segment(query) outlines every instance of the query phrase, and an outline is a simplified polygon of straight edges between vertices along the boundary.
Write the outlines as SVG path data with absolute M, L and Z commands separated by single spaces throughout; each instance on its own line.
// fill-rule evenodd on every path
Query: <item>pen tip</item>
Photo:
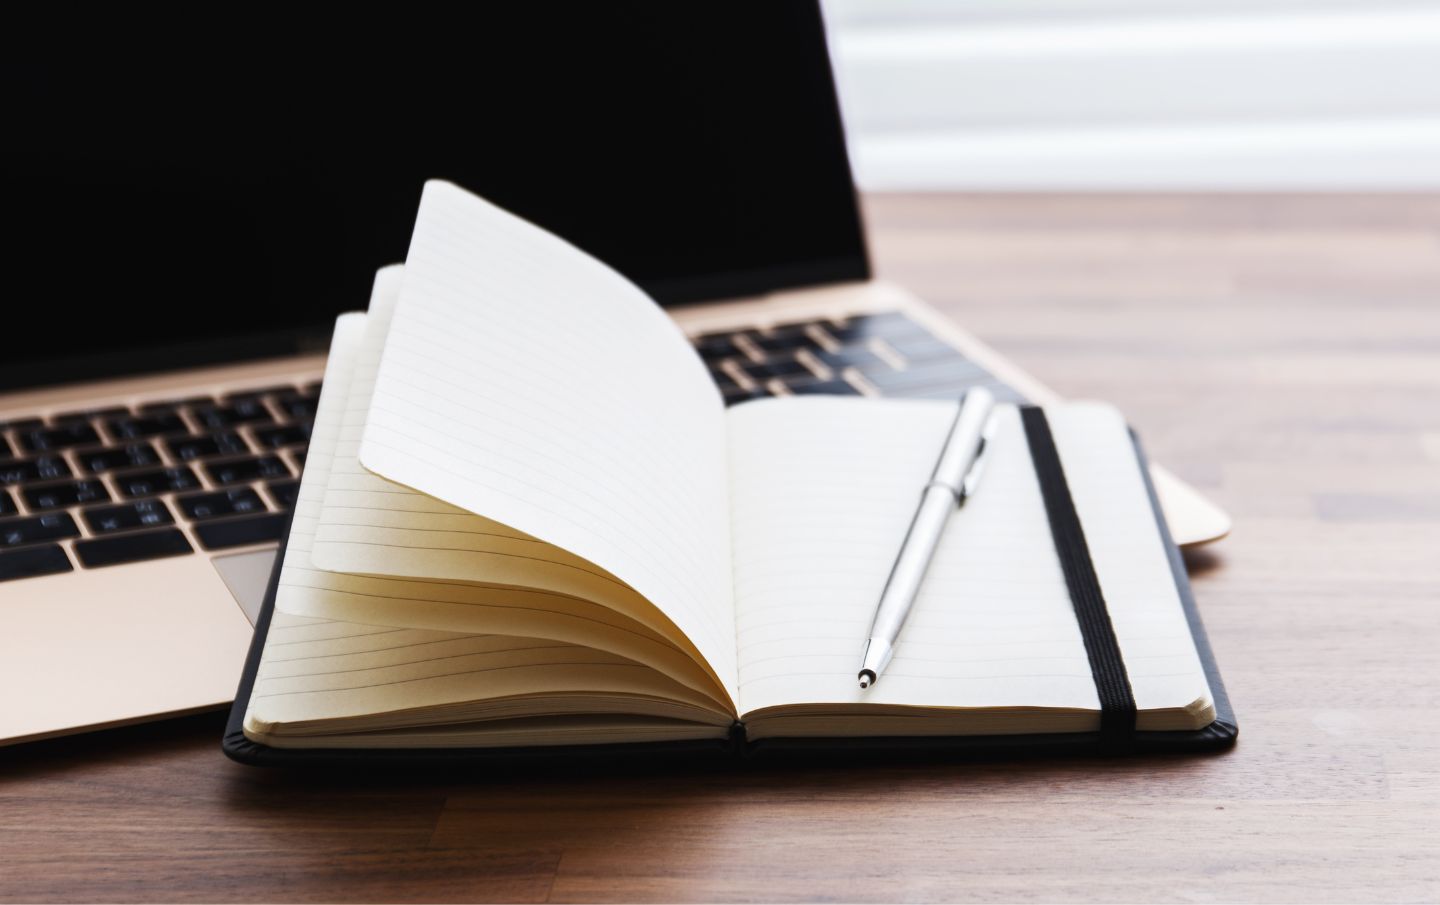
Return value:
M 875 681 L 875 677 L 874 673 L 868 670 L 861 671 L 858 677 L 860 689 L 866 689 Z

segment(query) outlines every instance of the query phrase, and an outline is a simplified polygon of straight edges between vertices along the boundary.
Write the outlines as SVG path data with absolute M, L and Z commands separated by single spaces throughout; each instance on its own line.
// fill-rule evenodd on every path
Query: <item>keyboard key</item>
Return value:
M 41 456 L 33 459 L 13 459 L 0 461 L 0 485 L 4 485 L 68 477 L 72 474 L 65 460 L 58 457 Z
M 308 421 L 313 420 L 317 409 L 318 397 L 292 392 L 279 394 L 276 399 L 277 404 L 290 418 L 300 421 Z
M 51 513 L 43 515 L 30 517 L 0 519 L 0 547 L 9 547 L 41 542 L 58 540 L 78 536 L 79 530 L 71 517 L 65 513 Z
M 266 487 L 271 497 L 281 508 L 292 509 L 297 501 L 299 482 L 293 481 L 286 481 L 270 482 Z
M 760 364 L 750 363 L 742 366 L 742 370 L 758 382 L 763 382 L 772 378 L 792 378 L 799 377 L 807 380 L 815 379 L 817 375 L 803 363 L 793 358 L 775 357 Z
M 119 505 L 91 507 L 82 511 L 82 517 L 92 533 L 102 534 L 125 530 L 174 524 L 174 520 L 162 500 L 145 499 Z
M 188 427 L 178 414 L 172 411 L 165 411 L 125 418 L 112 419 L 106 423 L 111 434 L 121 440 L 135 439 L 167 434 L 187 432 Z
M 877 370 L 883 372 L 893 371 L 894 368 L 873 352 L 863 347 L 846 347 L 834 352 L 820 351 L 814 353 L 819 360 L 837 372 L 852 367 L 864 371 Z
M 962 354 L 948 343 L 928 335 L 907 337 L 886 337 L 885 343 L 896 350 L 909 363 L 917 363 L 948 359 L 957 360 L 965 360 Z
M 297 466 L 303 469 L 306 458 L 306 449 L 302 448 L 300 449 L 290 450 L 290 454 Z
M 12 580 L 73 571 L 73 566 L 62 548 L 56 544 L 44 546 L 0 551 L 0 581 Z
M 197 524 L 194 529 L 203 547 L 212 550 L 279 540 L 288 517 L 284 512 L 265 515 Z
M 18 507 L 10 493 L 4 489 L 0 489 L 0 516 L 16 514 L 18 511 Z
M 161 458 L 150 443 L 132 443 L 116 448 L 105 448 L 76 452 L 75 456 L 82 468 L 92 474 L 126 468 L 140 467 L 159 464 Z
M 723 393 L 727 393 L 740 387 L 731 376 L 726 372 L 716 367 L 712 366 L 709 370 L 712 380 Z
M 273 421 L 273 416 L 260 399 L 238 399 L 227 405 L 200 407 L 192 410 L 200 424 L 211 429 L 220 429 L 240 424 L 265 423 Z
M 7 459 L 13 457 L 14 453 L 13 449 L 8 442 L 3 436 L 0 436 L 0 459 Z
M 168 492 L 178 492 L 200 488 L 200 482 L 192 470 L 184 466 L 178 466 L 154 470 L 115 475 L 115 482 L 121 494 L 127 497 L 136 497 L 151 496 Z
M 172 456 L 183 461 L 226 455 L 242 454 L 250 452 L 249 446 L 240 435 L 230 432 L 218 432 L 213 434 L 171 438 L 165 441 Z
M 753 344 L 768 353 L 783 352 L 792 353 L 799 349 L 814 349 L 819 347 L 806 331 L 804 324 L 792 324 L 774 328 L 768 331 L 753 334 L 749 337 Z
M 84 567 L 95 568 L 187 554 L 193 552 L 193 548 L 182 532 L 177 529 L 166 529 L 77 541 L 74 546 L 76 556 Z
M 22 432 L 17 435 L 22 447 L 31 452 L 41 452 L 66 448 L 74 446 L 100 443 L 101 439 L 95 428 L 85 421 L 66 424 L 52 428 L 38 428 Z
M 859 343 L 873 337 L 894 338 L 919 335 L 924 336 L 930 335 L 925 327 L 900 312 L 887 312 L 875 314 L 854 316 L 838 324 L 827 324 L 823 325 L 826 332 L 833 336 L 843 344 Z
M 197 494 L 177 498 L 175 502 L 186 517 L 193 521 L 245 513 L 266 512 L 266 507 L 257 493 L 249 488 L 236 488 L 230 490 Z
M 109 501 L 110 495 L 103 483 L 97 480 L 82 479 L 82 480 L 28 486 L 22 489 L 22 495 L 31 510 L 42 510 L 53 509 L 88 503 Z
M 263 446 L 274 449 L 303 444 L 309 441 L 310 431 L 307 425 L 291 424 L 280 426 L 254 429 L 255 440 Z
M 905 394 L 914 389 L 943 386 L 959 386 L 982 383 L 993 378 L 990 373 L 966 358 L 946 359 L 912 365 L 903 370 L 885 369 L 863 369 L 862 373 L 867 381 L 886 394 L 895 395 Z
M 290 477 L 290 471 L 281 460 L 273 456 L 260 456 L 207 463 L 203 466 L 212 481 L 218 484 L 228 484 L 248 482 L 263 478 Z
M 742 354 L 735 345 L 733 339 L 734 334 L 728 333 L 713 333 L 696 336 L 691 341 L 701 357 L 708 361 L 731 357 Z
M 43 419 L 37 418 L 23 418 L 5 422 L 0 422 L 0 430 L 8 429 L 12 429 L 18 432 L 23 432 L 38 429 L 44 427 L 44 423 Z
M 787 383 L 786 387 L 792 394 L 801 395 L 820 395 L 824 394 L 837 395 L 858 395 L 859 391 L 852 384 L 840 379 L 835 379 L 826 381 L 815 381 L 791 384 Z

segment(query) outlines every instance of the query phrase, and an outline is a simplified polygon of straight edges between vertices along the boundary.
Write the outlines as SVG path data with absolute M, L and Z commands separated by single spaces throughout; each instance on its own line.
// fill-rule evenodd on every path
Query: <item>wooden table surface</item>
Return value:
M 1196 592 L 1243 730 L 1229 755 L 1122 760 L 887 764 L 591 775 L 367 777 L 270 773 L 233 765 L 218 752 L 219 715 L 0 751 L 0 898 L 18 900 L 1146 900 L 1435 900 L 1440 897 L 1440 197 L 873 197 L 866 201 L 878 271 L 914 289 L 1066 395 L 1111 398 L 1129 413 L 1153 454 L 1234 514 L 1233 536 L 1190 559 Z

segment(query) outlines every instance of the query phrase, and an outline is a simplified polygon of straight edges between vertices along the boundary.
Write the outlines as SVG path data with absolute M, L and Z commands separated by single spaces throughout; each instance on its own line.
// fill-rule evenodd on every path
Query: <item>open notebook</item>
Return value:
M 950 522 L 883 681 L 863 692 L 854 679 L 872 611 L 955 411 L 952 403 L 813 397 L 762 400 L 726 410 L 700 359 L 661 309 L 630 282 L 561 240 L 447 183 L 428 184 L 405 265 L 380 271 L 368 311 L 339 318 L 294 519 L 237 709 L 236 757 L 270 749 L 501 748 L 756 739 L 1087 735 L 1100 724 L 1097 690 L 1016 408 L 1000 406 L 982 488 Z M 1193 733 L 1214 725 L 1223 697 L 1187 609 L 1188 595 L 1123 417 L 1105 404 L 1075 403 L 1046 412 L 1129 676 L 1139 733 Z

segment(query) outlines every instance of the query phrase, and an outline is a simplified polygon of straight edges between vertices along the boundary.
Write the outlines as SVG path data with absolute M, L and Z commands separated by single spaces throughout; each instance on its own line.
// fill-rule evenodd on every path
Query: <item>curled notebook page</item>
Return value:
M 472 633 L 497 633 L 578 643 L 641 661 L 731 707 L 729 693 L 698 665 L 693 646 L 672 624 L 657 622 L 655 608 L 626 585 L 571 553 L 367 471 L 357 460 L 359 441 L 370 409 L 376 372 L 399 290 L 403 268 L 393 267 L 380 271 L 338 416 L 333 446 L 323 451 L 328 471 L 309 557 L 330 585 L 363 579 L 371 584 L 370 594 L 312 594 L 286 602 L 291 611 L 349 621 Z
M 271 732 L 280 724 L 303 725 L 316 719 L 364 720 L 379 714 L 442 708 L 418 719 L 445 721 L 456 707 L 483 708 L 484 702 L 515 695 L 586 688 L 591 694 L 664 698 L 674 704 L 649 709 L 652 715 L 728 725 L 728 707 L 676 650 L 655 640 L 636 637 L 632 626 L 599 624 L 598 619 L 582 620 L 589 632 L 570 632 L 586 644 L 523 636 L 451 632 L 332 618 L 337 614 L 367 615 L 367 603 L 382 599 L 412 609 L 448 599 L 472 600 L 478 589 L 447 583 L 389 579 L 360 574 L 338 574 L 314 566 L 311 548 L 352 382 L 367 316 L 355 313 L 339 318 L 289 539 L 283 552 L 274 613 L 246 716 L 247 731 L 274 744 L 286 744 Z M 547 624 L 542 601 L 525 601 L 537 611 L 534 622 L 563 637 L 569 627 L 556 612 Z M 689 665 L 672 670 L 690 681 L 681 683 L 667 674 L 664 665 Z
M 659 607 L 693 643 L 728 690 L 736 686 L 725 432 L 721 399 L 703 365 L 673 323 L 644 293 L 608 268 L 559 239 L 445 182 L 430 182 L 425 190 L 358 454 L 365 469 L 557 547 L 619 579 Z

